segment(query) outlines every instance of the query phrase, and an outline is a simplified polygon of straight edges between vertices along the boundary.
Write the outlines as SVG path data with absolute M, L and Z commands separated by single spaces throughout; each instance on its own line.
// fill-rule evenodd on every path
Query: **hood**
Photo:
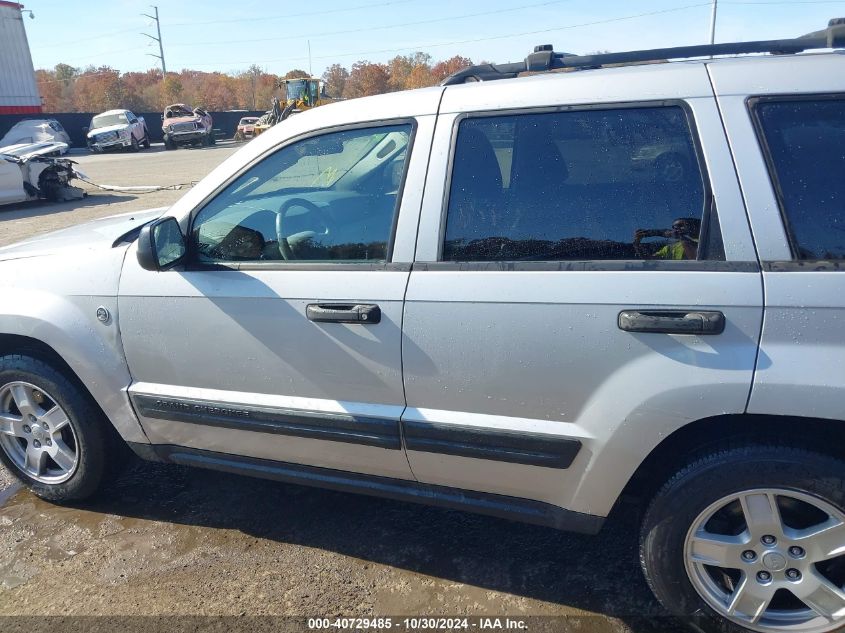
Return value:
M 185 116 L 166 118 L 163 121 L 163 126 L 165 127 L 172 124 L 187 122 L 201 122 L 201 117 L 198 115 L 192 115 L 190 116 Z
M 0 147 L 0 154 L 10 155 L 20 159 L 25 162 L 35 157 L 44 156 L 56 156 L 67 151 L 68 145 L 62 142 L 43 142 L 41 143 L 23 143 Z
M 128 123 L 123 123 L 92 129 L 87 134 L 87 138 L 91 138 L 95 135 L 109 132 L 114 131 L 118 131 L 123 130 L 129 128 L 130 124 Z
M 28 257 L 50 255 L 73 250 L 87 250 L 105 248 L 111 248 L 117 240 L 126 234 L 161 216 L 169 207 L 161 207 L 153 209 L 108 217 L 77 225 L 57 231 L 39 235 L 24 241 L 5 247 L 0 247 L 0 261 Z

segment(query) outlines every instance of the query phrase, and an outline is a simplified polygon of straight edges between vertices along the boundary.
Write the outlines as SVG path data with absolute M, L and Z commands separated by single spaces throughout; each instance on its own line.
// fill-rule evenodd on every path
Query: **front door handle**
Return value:
M 306 308 L 306 315 L 309 320 L 316 322 L 375 324 L 379 323 L 381 319 L 381 311 L 378 305 L 372 304 L 308 304 Z
M 624 310 L 618 314 L 618 329 L 629 332 L 707 335 L 714 335 L 722 333 L 725 327 L 725 318 L 723 313 L 719 311 L 690 311 L 656 310 L 639 311 L 635 310 Z

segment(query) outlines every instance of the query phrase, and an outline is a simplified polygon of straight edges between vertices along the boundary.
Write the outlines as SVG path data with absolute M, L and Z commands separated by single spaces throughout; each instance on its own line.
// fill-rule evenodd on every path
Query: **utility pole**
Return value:
M 307 40 L 308 56 L 309 73 L 309 77 L 313 76 L 312 70 L 311 51 L 310 40 Z
M 154 5 L 151 5 L 156 15 L 142 14 L 142 15 L 156 21 L 157 37 L 155 37 L 146 33 L 140 33 L 154 41 L 158 42 L 160 53 L 159 55 L 148 53 L 149 55 L 160 59 L 163 73 L 163 81 L 166 76 L 166 67 L 161 36 L 159 16 L 158 11 L 158 7 Z
M 715 35 L 717 12 L 717 8 L 718 0 L 713 0 L 711 16 L 710 33 L 710 43 L 711 45 L 715 43 Z

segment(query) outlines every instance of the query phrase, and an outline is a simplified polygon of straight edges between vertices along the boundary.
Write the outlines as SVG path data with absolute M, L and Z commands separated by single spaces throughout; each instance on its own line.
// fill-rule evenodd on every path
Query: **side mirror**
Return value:
M 184 259 L 186 251 L 185 239 L 177 220 L 171 216 L 158 219 L 142 228 L 139 235 L 137 255 L 139 264 L 146 270 L 155 271 L 163 271 L 177 265 Z

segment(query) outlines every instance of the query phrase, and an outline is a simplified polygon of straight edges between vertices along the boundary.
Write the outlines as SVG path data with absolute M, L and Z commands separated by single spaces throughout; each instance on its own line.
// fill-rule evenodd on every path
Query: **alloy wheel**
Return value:
M 755 489 L 725 497 L 706 508 L 695 520 L 686 537 L 684 550 L 686 570 L 693 587 L 709 606 L 726 619 L 752 630 L 767 633 L 799 631 L 803 633 L 827 633 L 845 624 L 845 513 L 823 500 L 803 493 L 781 489 Z
M 57 484 L 68 480 L 76 471 L 79 461 L 79 445 L 69 417 L 55 399 L 38 386 L 26 382 L 16 381 L 0 386 L 0 446 L 15 466 L 32 479 L 45 484 Z

